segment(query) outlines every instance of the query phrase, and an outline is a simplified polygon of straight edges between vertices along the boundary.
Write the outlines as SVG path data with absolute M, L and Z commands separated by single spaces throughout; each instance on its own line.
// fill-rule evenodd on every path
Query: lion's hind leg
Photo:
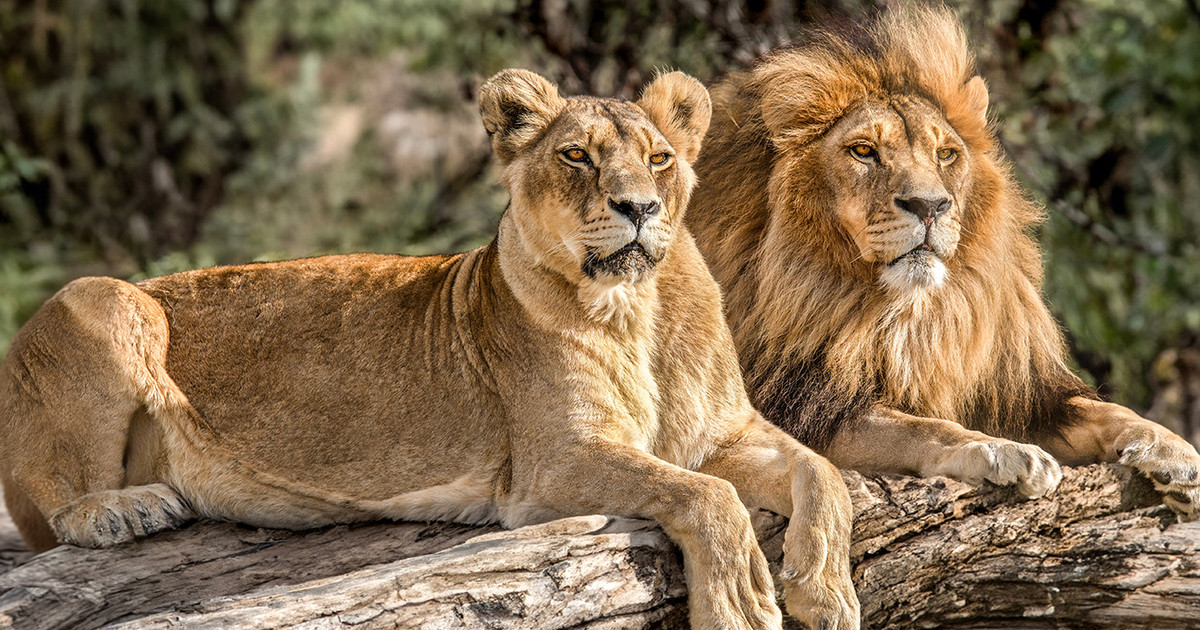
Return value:
M 3 482 L 5 503 L 9 514 L 25 541 L 32 549 L 40 551 L 51 548 L 58 544 L 54 533 L 51 529 L 46 518 L 40 511 L 30 497 L 6 475 Z
M 143 453 L 131 453 L 130 430 L 134 416 L 155 402 L 152 361 L 160 365 L 165 358 L 168 334 L 165 314 L 155 301 L 132 285 L 112 278 L 84 278 L 70 283 L 48 301 L 18 333 L 0 371 L 0 470 L 19 530 L 33 548 L 40 551 L 55 545 L 54 540 L 87 546 L 106 546 L 178 524 L 192 515 L 181 497 L 162 484 L 123 489 L 128 483 L 152 483 L 155 479 L 129 479 L 124 465 L 127 459 L 145 460 Z

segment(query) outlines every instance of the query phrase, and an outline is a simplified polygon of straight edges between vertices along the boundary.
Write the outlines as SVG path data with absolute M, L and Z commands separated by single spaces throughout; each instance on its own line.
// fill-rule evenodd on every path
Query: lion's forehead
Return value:
M 841 122 L 842 133 L 846 135 L 860 135 L 873 136 L 873 140 L 896 146 L 907 146 L 923 149 L 937 148 L 947 143 L 961 144 L 959 136 L 940 109 L 927 99 L 918 95 L 898 94 L 885 99 L 866 100 L 846 113 Z
M 664 204 L 676 196 L 678 182 L 672 176 L 660 181 L 650 169 L 647 160 L 652 153 L 672 148 L 645 112 L 634 104 L 624 101 L 591 97 L 572 97 L 538 140 L 525 149 L 524 168 L 508 177 L 516 183 L 520 195 L 553 195 L 566 207 L 601 209 L 608 207 L 602 202 L 606 197 L 628 195 L 657 197 Z M 571 167 L 557 153 L 572 147 L 585 148 L 595 168 Z
M 632 103 L 611 99 L 577 97 L 571 99 L 552 127 L 552 134 L 557 142 L 573 141 L 584 144 L 602 160 L 631 155 L 640 156 L 647 152 L 667 147 L 665 139 L 643 111 Z

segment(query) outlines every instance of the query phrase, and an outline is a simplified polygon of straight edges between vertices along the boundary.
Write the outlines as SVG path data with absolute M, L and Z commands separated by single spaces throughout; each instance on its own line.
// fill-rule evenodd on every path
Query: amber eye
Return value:
M 670 155 L 666 153 L 658 153 L 650 156 L 649 161 L 652 165 L 657 166 L 661 166 L 667 164 L 670 159 Z
M 957 150 L 950 148 L 942 148 L 937 151 L 937 156 L 940 161 L 944 163 L 950 163 L 957 157 Z
M 868 144 L 855 144 L 850 147 L 850 151 L 853 156 L 862 160 L 874 159 L 877 155 L 875 148 Z
M 569 148 L 563 151 L 562 154 L 567 160 L 574 162 L 578 162 L 582 163 L 588 161 L 588 156 L 587 152 L 580 148 Z

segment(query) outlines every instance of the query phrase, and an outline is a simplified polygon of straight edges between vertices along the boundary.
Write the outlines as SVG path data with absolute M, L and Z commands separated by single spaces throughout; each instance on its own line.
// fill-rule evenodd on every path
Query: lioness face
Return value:
M 708 123 L 710 108 L 707 91 L 695 80 L 678 73 L 664 75 L 648 86 L 639 102 L 583 97 L 563 99 L 545 79 L 525 71 L 508 71 L 492 79 L 481 91 L 481 108 L 497 154 L 504 164 L 503 178 L 514 200 L 509 210 L 525 244 L 538 263 L 580 284 L 636 282 L 649 276 L 666 255 L 678 230 L 695 179 L 690 166 Z
M 665 254 L 680 221 L 675 187 L 680 178 L 674 150 L 645 114 L 633 104 L 589 99 L 573 99 L 546 131 L 546 140 L 529 156 L 527 176 L 535 181 L 521 181 L 522 192 L 541 199 L 534 202 L 554 224 L 547 236 L 561 244 L 570 257 L 565 263 L 577 266 L 589 278 L 605 277 L 637 280 L 655 267 Z
M 969 155 L 965 144 L 945 118 L 931 103 L 919 97 L 901 97 L 890 102 L 866 101 L 853 108 L 823 137 L 826 173 L 839 197 L 835 209 L 839 220 L 858 248 L 860 259 L 877 267 L 881 282 L 889 288 L 905 291 L 939 286 L 947 276 L 946 262 L 953 257 L 959 245 L 961 200 L 968 182 Z

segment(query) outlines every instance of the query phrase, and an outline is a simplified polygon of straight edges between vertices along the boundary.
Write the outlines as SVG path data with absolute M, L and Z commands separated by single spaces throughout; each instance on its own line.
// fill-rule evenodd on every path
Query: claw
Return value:
M 1192 520 L 1200 516 L 1197 506 L 1200 502 L 1200 490 L 1196 485 L 1200 463 L 1200 456 L 1194 447 L 1174 434 L 1166 433 L 1157 437 L 1137 436 L 1122 449 L 1125 454 L 1121 463 L 1132 467 L 1153 481 L 1165 504 L 1172 508 L 1184 520 Z
M 1192 502 L 1190 497 L 1188 497 L 1185 493 L 1177 491 L 1168 491 L 1163 495 L 1170 498 L 1181 504 L 1189 504 Z

